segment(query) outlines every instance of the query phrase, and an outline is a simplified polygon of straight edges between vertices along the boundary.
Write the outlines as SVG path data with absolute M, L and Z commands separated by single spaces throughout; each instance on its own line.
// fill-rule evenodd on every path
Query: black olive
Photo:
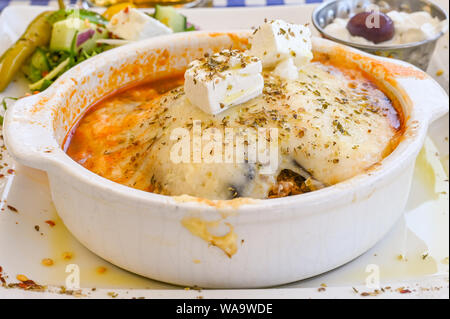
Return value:
M 386 14 L 379 12 L 375 12 L 362 12 L 355 15 L 349 20 L 347 24 L 347 28 L 351 35 L 356 36 L 360 36 L 376 44 L 392 39 L 394 35 L 395 30 L 393 21 Z M 376 24 L 379 20 L 379 25 Z

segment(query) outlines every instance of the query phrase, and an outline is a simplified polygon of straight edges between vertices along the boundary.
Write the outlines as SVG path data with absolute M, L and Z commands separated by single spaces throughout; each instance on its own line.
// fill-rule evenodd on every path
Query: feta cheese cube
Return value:
M 299 76 L 299 71 L 294 62 L 293 58 L 288 58 L 278 63 L 273 72 L 273 73 L 281 78 L 289 80 L 297 80 Z
M 250 39 L 251 47 L 248 54 L 259 57 L 262 61 L 263 67 L 273 67 L 279 62 L 292 57 L 295 65 L 299 68 L 306 64 L 311 60 L 313 56 L 312 52 L 311 35 L 309 28 L 303 25 L 291 24 L 281 20 L 275 20 L 267 22 L 256 29 Z
M 174 32 L 171 29 L 159 21 L 134 8 L 126 8 L 113 16 L 107 26 L 107 30 L 119 37 L 126 40 L 133 41 L 137 41 L 156 36 L 169 34 Z
M 260 59 L 235 50 L 224 50 L 219 53 L 214 54 L 192 62 L 185 73 L 185 82 L 184 87 L 185 93 L 190 102 L 209 114 L 217 114 L 231 107 L 245 102 L 261 94 L 264 86 L 264 80 L 262 74 L 262 65 Z

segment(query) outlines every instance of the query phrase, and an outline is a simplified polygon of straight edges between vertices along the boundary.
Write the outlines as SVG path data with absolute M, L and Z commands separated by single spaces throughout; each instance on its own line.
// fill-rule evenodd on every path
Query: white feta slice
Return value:
M 107 26 L 107 30 L 111 32 L 115 35 L 123 39 L 131 41 L 137 41 L 156 36 L 169 34 L 174 32 L 171 29 L 159 21 L 136 9 L 132 8 L 126 8 L 113 16 Z
M 219 53 L 214 54 L 192 62 L 185 73 L 185 82 L 184 87 L 185 93 L 190 102 L 201 109 L 205 112 L 211 114 L 217 114 L 231 107 L 245 102 L 262 94 L 264 84 L 264 80 L 262 74 L 262 65 L 260 59 L 235 50 L 224 50 Z
M 251 47 L 248 54 L 259 57 L 262 61 L 263 67 L 273 67 L 279 62 L 292 57 L 295 65 L 299 68 L 308 63 L 313 58 L 311 39 L 311 33 L 308 27 L 303 25 L 291 24 L 281 20 L 276 20 L 267 22 L 256 29 L 250 39 Z
M 281 78 L 289 80 L 297 80 L 299 76 L 299 71 L 294 62 L 293 58 L 288 58 L 278 63 L 273 72 L 273 73 Z

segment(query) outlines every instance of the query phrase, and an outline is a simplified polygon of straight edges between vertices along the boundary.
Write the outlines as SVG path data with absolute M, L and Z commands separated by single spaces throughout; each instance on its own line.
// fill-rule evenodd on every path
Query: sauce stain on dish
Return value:
M 206 221 L 200 218 L 196 217 L 188 217 L 190 218 L 185 218 L 181 221 L 182 225 L 194 235 L 202 239 L 210 244 L 219 248 L 224 251 L 227 256 L 231 258 L 237 251 L 237 236 L 234 231 L 234 227 L 229 223 L 223 223 L 229 227 L 229 232 L 222 236 L 216 236 L 210 233 L 210 228 L 216 228 L 220 226 L 221 220 L 213 221 Z

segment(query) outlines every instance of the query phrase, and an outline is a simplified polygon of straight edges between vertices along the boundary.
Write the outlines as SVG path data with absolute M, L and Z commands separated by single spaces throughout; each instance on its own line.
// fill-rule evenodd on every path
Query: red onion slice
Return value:
M 78 34 L 76 43 L 77 47 L 81 46 L 84 43 L 91 38 L 92 38 L 95 33 L 96 32 L 92 29 L 89 29 L 83 32 Z

